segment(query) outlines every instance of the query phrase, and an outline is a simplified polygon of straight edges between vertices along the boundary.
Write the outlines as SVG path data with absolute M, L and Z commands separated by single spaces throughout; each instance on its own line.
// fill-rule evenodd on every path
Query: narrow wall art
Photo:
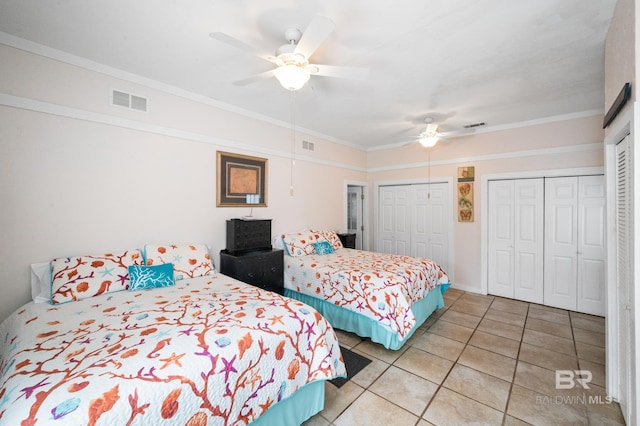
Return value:
M 467 167 L 458 167 L 458 181 L 457 186 L 458 192 L 458 222 L 474 222 L 474 189 L 475 169 L 472 165 Z

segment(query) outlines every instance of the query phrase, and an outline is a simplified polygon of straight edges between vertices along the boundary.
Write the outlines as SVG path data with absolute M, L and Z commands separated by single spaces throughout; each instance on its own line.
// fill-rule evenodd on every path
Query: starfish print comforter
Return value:
M 416 322 L 411 306 L 440 284 L 449 283 L 447 275 L 439 265 L 430 259 L 341 248 L 332 253 L 325 255 L 315 254 L 297 257 L 285 256 L 285 287 L 298 292 L 321 299 L 379 322 L 382 326 L 404 338 L 414 326 Z
M 250 423 L 271 407 L 308 383 L 344 376 L 346 372 L 334 331 L 321 315 L 305 304 L 240 282 L 220 274 L 179 281 L 175 286 L 134 292 L 124 291 L 60 305 L 29 303 L 0 324 L 0 424 L 15 425 L 137 425 L 164 424 L 199 425 L 242 425 Z

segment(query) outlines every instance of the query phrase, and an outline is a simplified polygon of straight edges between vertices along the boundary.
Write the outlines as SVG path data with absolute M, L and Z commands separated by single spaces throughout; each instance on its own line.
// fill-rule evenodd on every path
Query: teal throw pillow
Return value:
M 129 290 L 132 291 L 146 289 L 165 287 L 174 285 L 174 271 L 173 264 L 167 263 L 168 264 L 163 264 L 147 266 L 133 265 L 128 267 L 130 282 Z
M 322 242 L 314 243 L 313 246 L 316 253 L 316 254 L 321 255 L 325 255 L 334 253 L 334 250 L 331 244 L 327 241 L 320 241 Z

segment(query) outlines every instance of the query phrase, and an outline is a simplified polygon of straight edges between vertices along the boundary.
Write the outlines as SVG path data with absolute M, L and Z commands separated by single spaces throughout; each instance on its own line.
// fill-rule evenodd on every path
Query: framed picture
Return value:
M 217 151 L 217 207 L 238 207 L 242 206 L 255 207 L 267 207 L 267 171 L 268 159 Z
M 458 182 L 473 182 L 475 178 L 475 167 L 473 166 L 470 166 L 466 167 L 459 167 L 458 170 Z

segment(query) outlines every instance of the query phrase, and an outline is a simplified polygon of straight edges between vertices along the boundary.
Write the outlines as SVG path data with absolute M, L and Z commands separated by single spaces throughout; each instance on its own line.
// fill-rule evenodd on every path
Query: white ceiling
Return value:
M 16 36 L 286 122 L 291 121 L 291 96 L 274 78 L 239 88 L 231 82 L 274 68 L 273 64 L 210 38 L 209 32 L 224 32 L 271 55 L 284 41 L 284 30 L 295 26 L 303 31 L 315 15 L 324 15 L 335 22 L 335 30 L 310 59 L 314 63 L 362 67 L 370 69 L 370 77 L 363 81 L 314 76 L 304 88 L 295 93 L 297 126 L 364 149 L 400 144 L 421 133 L 426 115 L 434 118 L 442 131 L 456 130 L 473 123 L 485 122 L 488 129 L 568 114 L 604 111 L 604 43 L 616 0 L 417 0 L 392 2 L 388 0 L 108 0 L 0 0 L 0 31 Z

